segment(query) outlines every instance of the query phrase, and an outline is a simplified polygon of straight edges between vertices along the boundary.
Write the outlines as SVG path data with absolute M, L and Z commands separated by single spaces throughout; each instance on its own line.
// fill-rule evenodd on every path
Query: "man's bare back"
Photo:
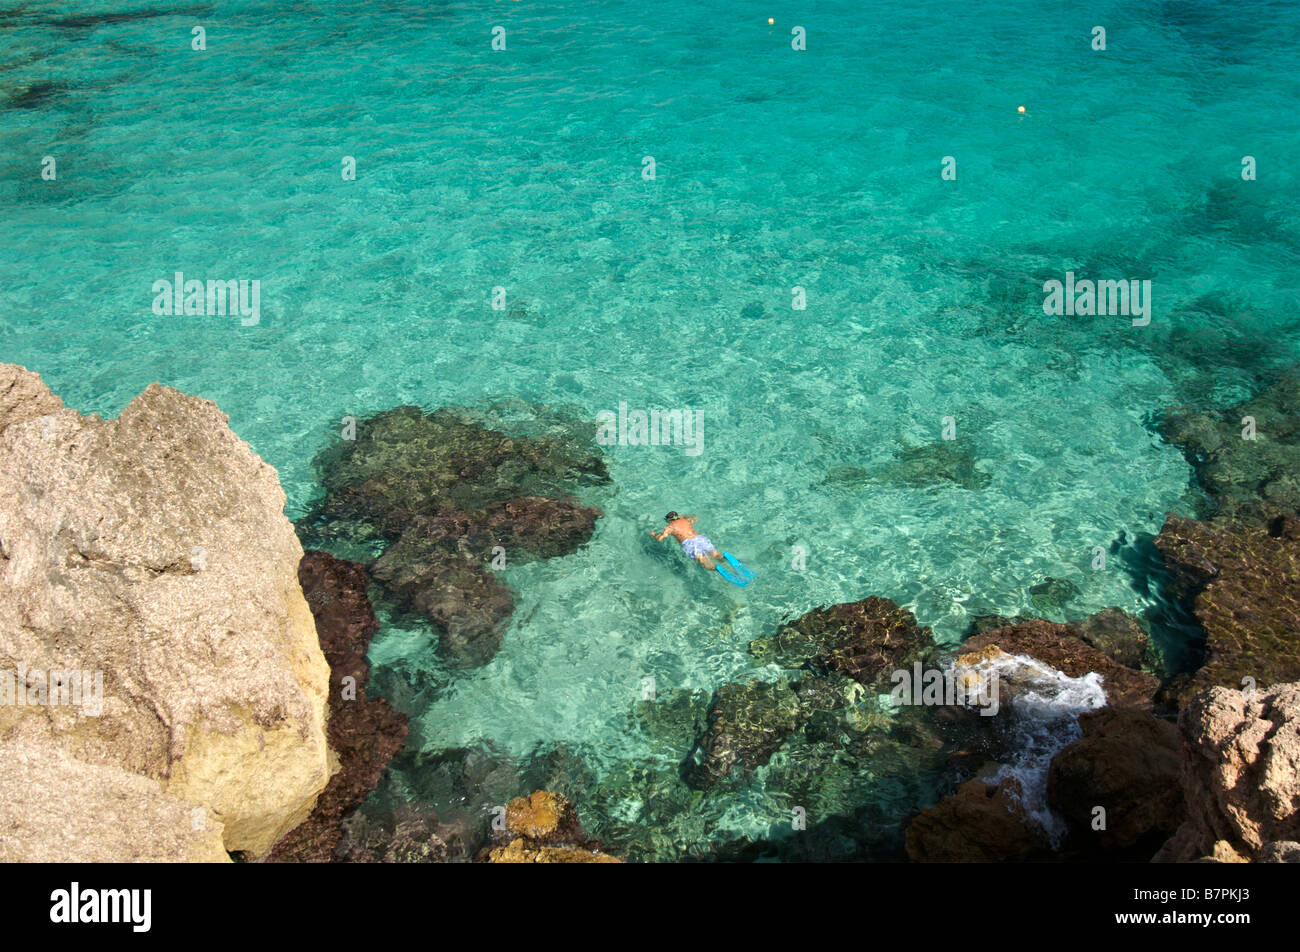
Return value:
M 666 517 L 667 524 L 661 532 L 657 533 L 650 529 L 650 534 L 658 541 L 662 541 L 671 535 L 681 543 L 683 551 L 707 569 L 714 570 L 723 558 L 723 554 L 716 549 L 708 538 L 697 531 L 694 525 L 698 516 L 680 516 L 675 512 L 670 512 Z

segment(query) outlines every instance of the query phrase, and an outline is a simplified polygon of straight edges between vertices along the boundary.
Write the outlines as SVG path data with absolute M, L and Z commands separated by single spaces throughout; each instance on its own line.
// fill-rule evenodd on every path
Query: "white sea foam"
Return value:
M 955 674 L 996 675 L 998 680 L 1011 693 L 1010 706 L 1004 703 L 1005 725 L 1014 754 L 1010 763 L 1004 764 L 993 778 L 993 782 L 1010 779 L 1027 816 L 1046 831 L 1054 847 L 1058 847 L 1065 832 L 1065 822 L 1050 808 L 1046 796 L 1047 775 L 1051 760 L 1060 750 L 1082 735 L 1077 720 L 1078 714 L 1105 706 L 1106 698 L 1102 676 L 1093 672 L 1073 678 L 1030 656 L 1002 654 L 973 665 L 955 667 Z

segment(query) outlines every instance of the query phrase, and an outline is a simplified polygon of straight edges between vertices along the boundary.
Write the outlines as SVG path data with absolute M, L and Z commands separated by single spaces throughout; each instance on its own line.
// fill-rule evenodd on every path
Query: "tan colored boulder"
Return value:
M 225 849 L 260 855 L 308 814 L 335 766 L 324 733 L 329 672 L 296 574 L 302 550 L 286 516 L 277 474 L 228 429 L 228 419 L 213 403 L 153 384 L 111 421 L 65 409 L 35 375 L 13 365 L 0 365 L 0 673 L 7 672 L 12 689 L 34 691 L 52 669 L 85 671 L 102 677 L 102 712 L 96 716 L 87 704 L 0 704 L 0 741 L 27 750 L 54 744 L 79 761 L 140 774 L 177 799 L 205 808 L 223 830 Z M 133 858 L 125 841 L 121 858 Z M 96 809 L 88 798 L 79 809 Z
M 1270 844 L 1285 844 L 1300 840 L 1300 681 L 1275 685 L 1271 689 L 1244 692 L 1218 686 L 1193 697 L 1178 719 L 1182 745 L 1182 787 L 1188 818 L 1153 860 L 1159 862 L 1189 862 L 1205 856 L 1220 861 L 1256 861 L 1272 859 L 1281 849 Z
M 223 824 L 209 817 L 204 809 L 163 792 L 158 782 L 115 766 L 86 764 L 50 742 L 26 742 L 15 745 L 0 745 L 0 762 L 6 764 L 0 778 L 0 862 L 121 862 L 127 860 L 146 862 L 230 862 L 222 838 Z

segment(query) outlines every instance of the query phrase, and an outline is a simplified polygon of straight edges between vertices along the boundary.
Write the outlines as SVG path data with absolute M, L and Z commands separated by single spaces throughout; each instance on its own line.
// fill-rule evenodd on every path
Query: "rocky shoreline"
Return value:
M 11 767 L 0 779 L 0 825 L 17 832 L 0 844 L 0 859 L 327 862 L 618 862 L 581 827 L 569 795 L 577 788 L 600 799 L 588 767 L 558 748 L 524 766 L 478 751 L 408 751 L 407 717 L 368 691 L 367 648 L 380 625 L 370 602 L 424 619 L 436 634 L 438 654 L 455 671 L 486 665 L 497 651 L 515 599 L 496 571 L 508 560 L 561 559 L 589 542 L 603 513 L 577 495 L 610 479 L 573 421 L 544 420 L 525 436 L 464 411 L 398 407 L 365 419 L 316 459 L 324 493 L 294 532 L 275 472 L 236 437 L 215 404 L 153 384 L 111 422 L 66 409 L 33 372 L 0 364 L 0 667 L 25 672 L 14 688 L 27 700 L 46 671 L 100 674 L 103 712 L 46 702 L 0 704 L 0 744 Z M 1169 589 L 1204 631 L 1203 662 L 1194 670 L 1168 670 L 1143 621 L 1114 608 L 1070 621 L 981 617 L 960 647 L 941 646 L 910 611 L 880 596 L 813 609 L 748 645 L 759 674 L 703 692 L 671 692 L 633 707 L 630 724 L 679 765 L 673 775 L 646 766 L 676 816 L 687 817 L 699 799 L 731 796 L 762 776 L 765 790 L 795 805 L 791 834 L 740 840 L 691 858 L 962 861 L 1300 862 L 1300 426 L 1295 423 L 1296 380 L 1289 378 L 1225 415 L 1168 412 L 1160 432 L 1183 446 L 1211 506 L 1197 519 L 1170 515 L 1154 544 L 1170 572 Z M 886 699 L 910 671 L 939 671 L 950 685 L 996 684 L 996 705 Z M 474 796 L 475 811 L 442 815 L 384 779 L 413 765 Z M 880 811 L 859 801 L 858 778 L 894 785 L 911 808 Z M 1034 605 L 1059 617 L 1073 586 L 1052 578 L 1035 587 Z M 1254 418 L 1258 437 L 1233 441 L 1238 418 Z M 56 843 L 47 828 L 74 831 Z

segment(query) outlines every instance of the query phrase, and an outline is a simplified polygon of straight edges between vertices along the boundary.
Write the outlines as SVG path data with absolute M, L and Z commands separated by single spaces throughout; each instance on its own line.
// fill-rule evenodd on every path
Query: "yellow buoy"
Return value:
M 774 18 L 769 17 L 767 21 L 769 25 L 774 25 Z
M 1021 105 L 1019 106 L 1018 107 L 1018 112 L 1022 114 L 1026 113 L 1026 107 L 1022 105 Z

